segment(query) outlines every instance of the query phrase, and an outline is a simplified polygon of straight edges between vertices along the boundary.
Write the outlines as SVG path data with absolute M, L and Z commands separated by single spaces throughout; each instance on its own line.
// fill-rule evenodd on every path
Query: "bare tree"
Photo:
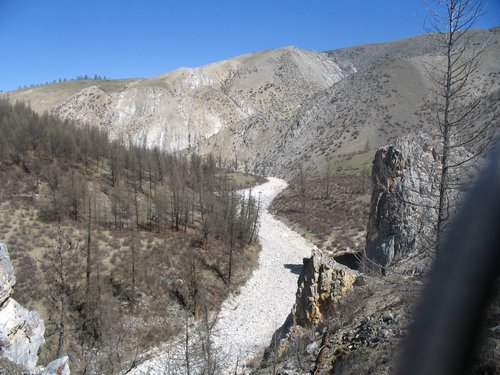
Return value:
M 300 193 L 302 205 L 302 212 L 305 213 L 306 211 L 306 202 L 307 198 L 306 189 L 306 178 L 304 173 L 303 166 L 304 165 L 300 164 L 299 171 L 299 183 Z
M 56 356 L 61 357 L 66 349 L 66 338 L 71 328 L 72 313 L 76 298 L 75 274 L 79 265 L 79 255 L 78 244 L 73 242 L 64 240 L 60 228 L 57 243 L 54 247 L 49 248 L 44 257 L 43 266 L 45 278 L 48 289 L 48 302 L 50 307 L 58 312 L 49 318 L 48 335 L 55 334 L 57 338 L 56 351 Z
M 187 309 L 185 309 L 185 328 L 185 334 L 184 338 L 185 344 L 185 361 L 186 371 L 187 375 L 191 375 L 191 365 L 190 346 L 190 341 L 191 339 L 189 329 L 189 317 L 190 319 L 189 313 Z
M 233 272 L 233 254 L 236 243 L 237 229 L 238 211 L 237 213 L 238 198 L 234 189 L 230 189 L 227 194 L 227 205 L 225 211 L 225 241 L 229 250 L 228 271 L 228 285 L 231 286 L 231 280 Z
M 136 243 L 135 228 L 132 227 L 130 234 L 130 246 L 129 244 L 130 252 L 130 257 L 131 267 L 130 271 L 131 275 L 131 302 L 133 306 L 135 305 L 136 295 L 136 274 L 137 248 L 136 250 L 137 245 Z
M 90 288 L 91 268 L 92 264 L 91 259 L 91 247 L 92 237 L 91 216 L 92 212 L 91 207 L 91 198 L 89 194 L 88 203 L 88 211 L 87 230 L 86 253 L 86 298 L 87 304 L 90 299 Z
M 330 195 L 330 177 L 331 173 L 330 166 L 330 159 L 328 156 L 326 159 L 326 187 L 325 198 L 328 199 L 329 199 Z
M 202 366 L 201 374 L 206 375 L 214 375 L 220 371 L 220 354 L 214 344 L 213 341 L 215 327 L 218 321 L 218 312 L 211 313 L 208 308 L 206 303 L 203 303 L 202 316 L 198 324 L 198 338 L 201 346 Z
M 442 170 L 439 179 L 439 200 L 437 210 L 436 250 L 439 248 L 447 228 L 450 217 L 455 209 L 451 197 L 454 190 L 462 188 L 454 179 L 466 167 L 468 162 L 482 154 L 487 148 L 492 139 L 492 120 L 481 121 L 484 93 L 477 93 L 477 87 L 471 86 L 471 80 L 477 71 L 485 46 L 473 42 L 471 29 L 483 10 L 483 2 L 479 0 L 434 0 L 434 6 L 429 7 L 429 19 L 426 29 L 432 39 L 444 53 L 444 63 L 428 65 L 427 70 L 433 85 L 433 109 L 441 137 L 440 145 Z M 466 149 L 472 153 L 458 158 L 458 153 Z

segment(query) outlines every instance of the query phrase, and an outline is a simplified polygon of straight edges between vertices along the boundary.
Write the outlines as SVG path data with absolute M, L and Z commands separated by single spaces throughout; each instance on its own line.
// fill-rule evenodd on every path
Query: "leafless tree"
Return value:
M 302 212 L 305 213 L 306 211 L 306 202 L 307 198 L 306 189 L 306 179 L 303 168 L 302 164 L 300 164 L 299 171 L 299 186 L 301 199 L 302 205 Z
M 330 161 L 331 161 L 330 157 L 326 157 L 325 162 L 326 160 L 326 168 L 325 166 L 326 172 L 326 187 L 325 198 L 328 199 L 329 199 L 330 195 L 330 180 L 331 172 Z
M 66 338 L 71 327 L 72 313 L 73 305 L 76 299 L 75 274 L 79 265 L 78 244 L 73 242 L 64 240 L 61 230 L 59 230 L 57 244 L 53 247 L 49 248 L 45 255 L 43 265 L 45 277 L 48 289 L 48 304 L 58 313 L 51 316 L 49 322 L 48 333 L 49 337 L 53 334 L 57 335 L 56 356 L 62 356 L 66 348 Z
M 198 325 L 198 338 L 201 346 L 202 364 L 202 369 L 201 373 L 204 375 L 213 375 L 219 372 L 220 368 L 220 354 L 215 346 L 213 342 L 214 330 L 218 320 L 218 312 L 211 313 L 208 308 L 206 303 L 203 303 L 202 310 L 202 315 Z
M 92 210 L 91 199 L 89 195 L 88 202 L 88 207 L 87 230 L 86 253 L 86 296 L 87 304 L 90 299 L 90 282 L 92 268 L 91 270 L 92 263 L 91 260 L 91 254 L 92 232 L 91 220 Z
M 185 334 L 184 338 L 185 344 L 185 361 L 186 371 L 187 375 L 191 375 L 191 366 L 190 345 L 190 341 L 191 339 L 189 329 L 189 322 L 190 316 L 188 311 L 186 308 L 185 313 L 185 328 Z
M 471 29 L 483 11 L 483 2 L 479 0 L 435 0 L 428 10 L 429 16 L 426 27 L 430 37 L 438 46 L 444 55 L 444 63 L 435 63 L 427 65 L 427 72 L 433 84 L 433 101 L 432 106 L 441 137 L 440 143 L 442 168 L 440 174 L 436 229 L 436 250 L 438 249 L 446 232 L 450 218 L 455 209 L 452 197 L 454 190 L 461 188 L 455 178 L 471 160 L 483 154 L 493 138 L 492 133 L 493 118 L 482 122 L 484 89 L 480 93 L 475 86 L 471 85 L 471 81 L 479 66 L 481 57 L 485 49 L 485 44 L 474 43 Z M 456 157 L 464 149 L 471 151 L 467 156 Z

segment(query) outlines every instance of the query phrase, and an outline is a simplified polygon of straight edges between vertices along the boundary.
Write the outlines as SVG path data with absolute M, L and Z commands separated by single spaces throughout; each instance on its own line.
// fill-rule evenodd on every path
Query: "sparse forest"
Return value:
M 17 299 L 42 312 L 47 325 L 46 342 L 41 356 L 48 359 L 70 354 L 74 373 L 115 373 L 132 362 L 135 355 L 177 333 L 182 329 L 186 314 L 198 319 L 216 310 L 226 295 L 244 281 L 256 264 L 258 245 L 255 241 L 260 203 L 251 195 L 243 196 L 236 190 L 257 183 L 256 177 L 231 173 L 218 166 L 214 158 L 183 154 L 168 154 L 123 140 L 110 140 L 106 133 L 94 127 L 79 127 L 46 114 L 40 116 L 23 104 L 0 101 L 0 203 L 3 238 L 9 246 L 18 276 Z
M 70 79 L 62 78 L 52 80 L 54 81 L 49 82 L 34 84 L 26 85 L 22 86 L 18 86 L 18 90 L 29 88 L 39 87 L 40 86 L 58 83 L 69 81 L 93 80 L 95 81 L 108 80 L 108 77 L 99 75 L 98 74 L 90 75 L 86 74 L 84 75 L 78 75 L 74 78 Z

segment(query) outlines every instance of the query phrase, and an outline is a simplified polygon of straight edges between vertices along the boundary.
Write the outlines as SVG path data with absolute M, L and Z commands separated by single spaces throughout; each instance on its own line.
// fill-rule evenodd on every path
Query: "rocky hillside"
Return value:
M 74 119 L 108 129 L 113 137 L 121 137 L 168 150 L 193 149 L 204 153 L 215 152 L 227 161 L 237 162 L 240 169 L 251 168 L 263 173 L 291 177 L 301 163 L 311 170 L 320 169 L 326 159 L 376 148 L 391 141 L 398 136 L 427 128 L 433 130 L 427 103 L 430 99 L 430 83 L 425 71 L 426 64 L 441 64 L 440 53 L 427 37 L 420 36 L 394 42 L 361 46 L 320 53 L 291 47 L 249 54 L 199 68 L 182 68 L 155 78 L 107 81 L 70 81 L 6 93 L 10 100 L 27 100 L 35 110 L 41 112 L 47 110 L 66 118 Z M 500 77 L 500 28 L 474 31 L 474 45 L 488 44 L 472 83 L 476 87 L 490 87 L 482 104 L 485 118 L 498 112 Z
M 341 69 L 326 54 L 300 50 L 292 46 L 281 49 L 250 54 L 199 68 L 182 68 L 156 78 L 121 81 L 87 81 L 67 82 L 10 93 L 11 100 L 28 100 L 36 111 L 48 110 L 65 118 L 74 119 L 108 129 L 116 137 L 131 138 L 136 141 L 158 146 L 169 151 L 182 150 L 200 145 L 213 135 L 231 128 L 235 125 L 255 117 L 283 119 L 289 117 L 301 102 L 320 90 L 325 89 L 345 76 Z M 237 134 L 242 139 L 248 134 Z

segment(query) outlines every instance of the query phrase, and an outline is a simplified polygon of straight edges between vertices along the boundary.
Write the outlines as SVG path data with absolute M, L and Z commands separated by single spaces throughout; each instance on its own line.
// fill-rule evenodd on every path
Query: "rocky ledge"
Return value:
M 298 282 L 298 288 L 296 296 L 296 301 L 291 313 L 292 320 L 294 325 L 298 325 L 303 327 L 316 326 L 324 322 L 325 318 L 331 314 L 341 299 L 347 295 L 359 277 L 358 273 L 341 265 L 330 258 L 326 257 L 318 250 L 314 250 L 311 258 L 304 258 L 303 263 L 303 271 L 300 276 Z
M 283 326 L 278 329 L 273 336 L 271 344 L 265 353 L 261 367 L 263 368 L 286 353 L 296 334 L 304 330 L 313 329 L 322 325 L 337 307 L 340 302 L 349 294 L 355 285 L 363 284 L 363 278 L 359 273 L 348 268 L 323 255 L 320 250 L 314 249 L 311 258 L 303 258 L 303 269 L 298 281 L 298 286 L 295 303 Z
M 49 375 L 70 375 L 68 357 L 60 358 L 50 363 L 45 367 L 37 366 L 39 348 L 44 342 L 44 336 L 45 328 L 44 323 L 37 311 L 29 311 L 11 297 L 16 280 L 14 269 L 9 256 L 8 250 L 4 243 L 0 243 L 0 374 L 6 373 L 10 374 Z

